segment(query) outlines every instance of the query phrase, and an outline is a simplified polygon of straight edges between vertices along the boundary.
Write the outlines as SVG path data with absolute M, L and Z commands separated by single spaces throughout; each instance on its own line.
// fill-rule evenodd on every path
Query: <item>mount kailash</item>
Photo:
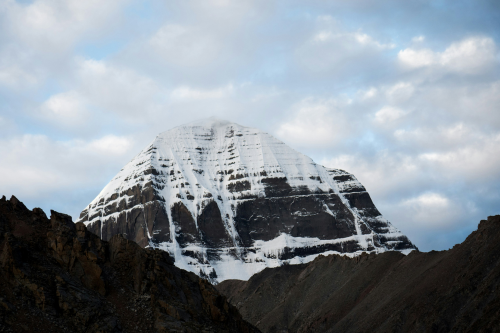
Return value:
M 88 229 L 108 241 L 114 234 L 123 234 L 143 247 L 154 247 L 168 251 L 175 260 L 175 265 L 204 277 L 215 283 L 228 279 L 244 280 L 267 267 L 310 262 L 320 254 L 342 254 L 353 256 L 366 252 L 378 253 L 393 250 L 407 253 L 416 248 L 406 237 L 380 214 L 362 184 L 351 174 L 343 170 L 325 168 L 268 134 L 256 129 L 213 118 L 174 128 L 157 136 L 152 143 L 131 160 L 81 213 L 79 222 L 84 222 Z

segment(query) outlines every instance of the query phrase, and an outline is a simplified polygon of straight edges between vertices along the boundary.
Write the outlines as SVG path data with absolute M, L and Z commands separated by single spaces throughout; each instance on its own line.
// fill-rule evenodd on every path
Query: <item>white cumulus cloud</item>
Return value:
M 78 93 L 74 91 L 56 94 L 52 96 L 42 104 L 40 112 L 41 112 L 41 116 L 47 120 L 65 125 L 81 125 L 81 121 L 85 121 L 85 117 L 88 112 L 86 109 L 84 100 Z
M 436 66 L 444 69 L 450 71 L 468 74 L 475 74 L 491 67 L 496 61 L 496 54 L 497 52 L 496 45 L 493 39 L 489 37 L 471 37 L 451 44 L 442 52 L 435 52 L 429 49 L 415 49 L 409 48 L 399 51 L 398 56 L 399 61 L 404 65 L 411 68 L 418 68 L 423 67 Z
M 430 193 L 424 193 L 416 197 L 404 200 L 401 204 L 402 208 L 406 210 L 409 218 L 416 226 L 429 226 L 434 229 L 438 229 L 451 226 L 462 212 L 459 206 L 443 195 L 438 193 L 428 192 Z
M 288 120 L 281 124 L 276 132 L 277 136 L 286 142 L 298 146 L 329 146 L 334 145 L 348 132 L 350 127 L 347 119 L 344 114 L 340 111 L 336 101 L 306 99 L 294 107 L 295 111 Z
M 384 106 L 384 107 L 375 113 L 375 122 L 381 124 L 388 124 L 393 122 L 401 118 L 407 114 L 407 112 L 406 111 L 396 107 L 390 106 Z

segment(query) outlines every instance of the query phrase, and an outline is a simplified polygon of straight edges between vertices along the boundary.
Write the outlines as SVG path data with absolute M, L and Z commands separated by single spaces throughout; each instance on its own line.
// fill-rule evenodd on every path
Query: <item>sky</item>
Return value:
M 500 2 L 496 0 L 405 0 L 338 0 L 334 1 L 254 0 L 153 1 L 115 0 L 0 0 L 0 195 L 15 195 L 30 208 L 41 207 L 49 215 L 50 208 L 76 217 L 124 165 L 163 131 L 198 119 L 214 116 L 268 132 L 321 165 L 350 171 L 364 184 L 380 212 L 423 251 L 447 249 L 464 240 L 486 216 L 500 214 Z

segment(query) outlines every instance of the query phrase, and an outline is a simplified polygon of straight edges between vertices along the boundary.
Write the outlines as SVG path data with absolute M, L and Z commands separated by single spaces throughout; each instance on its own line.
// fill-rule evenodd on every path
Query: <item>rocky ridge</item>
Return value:
M 447 251 L 425 253 L 414 251 L 407 256 L 397 252 L 388 252 L 376 255 L 366 254 L 353 258 L 338 255 L 320 256 L 308 264 L 283 266 L 278 268 L 267 268 L 246 281 L 226 280 L 216 286 L 240 311 L 244 318 L 266 333 L 277 332 L 445 332 L 500 332 L 500 216 L 492 216 L 480 222 L 477 229 L 462 243 Z
M 244 321 L 238 311 L 226 301 L 208 281 L 174 266 L 172 258 L 166 252 L 156 249 L 144 249 L 120 235 L 114 235 L 108 243 L 87 230 L 83 223 L 73 223 L 70 216 L 52 211 L 49 220 L 41 209 L 37 208 L 30 211 L 14 196 L 8 201 L 5 196 L 0 199 L 0 332 L 194 332 L 259 332 L 256 328 Z
M 329 169 L 315 163 L 308 157 L 294 150 L 270 135 L 259 130 L 216 119 L 205 120 L 177 127 L 160 135 L 121 170 L 93 201 L 82 211 L 79 221 L 85 223 L 90 230 L 106 241 L 118 233 L 144 247 L 160 248 L 169 252 L 175 261 L 175 265 L 216 282 L 231 278 L 246 279 L 267 267 L 309 262 L 321 253 L 338 253 L 355 256 L 365 252 L 381 253 L 390 249 L 407 253 L 416 247 L 383 217 L 373 203 L 367 191 L 353 175 L 339 169 Z

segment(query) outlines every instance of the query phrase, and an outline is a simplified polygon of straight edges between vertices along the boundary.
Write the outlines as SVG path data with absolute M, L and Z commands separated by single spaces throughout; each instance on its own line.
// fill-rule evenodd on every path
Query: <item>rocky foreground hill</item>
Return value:
M 239 309 L 245 319 L 254 324 L 264 332 L 424 332 L 500 332 L 500 216 L 492 216 L 480 223 L 477 229 L 462 243 L 447 251 L 423 253 L 414 250 L 407 256 L 397 252 L 365 255 L 354 258 L 339 255 L 321 256 L 307 264 L 268 268 L 253 276 L 249 281 L 227 280 L 217 285 L 217 289 L 227 296 L 230 302 Z
M 52 211 L 49 220 L 41 209 L 36 208 L 30 211 L 15 196 L 8 200 L 4 197 L 0 199 L 0 332 L 211 332 L 259 332 L 256 328 L 242 319 L 236 308 L 227 303 L 226 298 L 220 295 L 212 285 L 194 274 L 175 267 L 172 258 L 164 251 L 143 248 L 117 234 L 107 242 L 89 232 L 83 223 L 73 223 L 69 216 Z
M 366 251 L 377 253 L 392 250 L 408 253 L 416 248 L 405 235 L 385 219 L 377 209 L 363 185 L 351 174 L 343 170 L 325 168 L 265 132 L 226 121 L 211 118 L 177 127 L 160 134 L 142 151 L 128 163 L 81 213 L 79 221 L 104 240 L 110 240 L 115 234 L 120 234 L 144 247 L 157 247 L 169 252 L 178 267 L 191 271 L 215 283 L 228 279 L 246 279 L 267 267 L 309 262 L 319 254 L 344 253 L 354 256 Z

